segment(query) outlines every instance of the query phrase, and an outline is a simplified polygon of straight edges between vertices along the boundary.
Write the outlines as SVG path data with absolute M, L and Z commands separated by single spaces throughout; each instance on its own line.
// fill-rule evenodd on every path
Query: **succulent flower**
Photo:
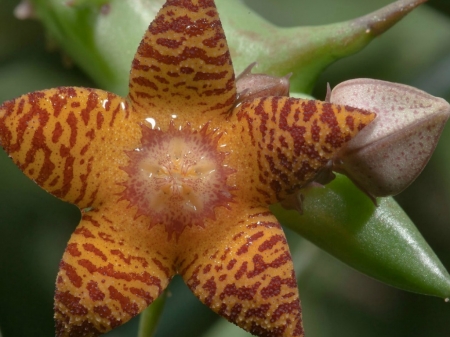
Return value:
M 371 203 L 358 202 L 368 219 L 367 227 L 355 222 L 348 206 L 354 204 L 333 191 L 343 182 L 341 175 L 326 189 L 311 189 L 311 182 L 328 183 L 333 169 L 346 174 L 371 197 L 396 193 L 414 179 L 428 159 L 448 114 L 448 104 L 412 88 L 369 80 L 350 82 L 348 91 L 338 86 L 333 92 L 333 103 L 289 98 L 290 74 L 283 77 L 251 73 L 253 62 L 235 79 L 227 44 L 213 0 L 191 1 L 169 0 L 149 28 L 133 60 L 127 98 L 97 89 L 66 87 L 35 92 L 5 103 L 0 108 L 0 142 L 20 168 L 47 191 L 78 206 L 82 212 L 82 219 L 70 240 L 60 266 L 55 297 L 55 315 L 58 336 L 95 336 L 124 323 L 155 300 L 175 274 L 180 274 L 191 289 L 207 306 L 253 334 L 263 336 L 300 336 L 303 332 L 300 306 L 292 262 L 279 220 L 352 265 L 379 279 L 410 290 L 425 289 L 432 281 L 407 287 L 414 282 L 386 277 L 389 263 L 378 268 L 383 258 L 376 250 L 387 244 L 386 236 L 412 243 L 398 250 L 397 259 L 409 266 L 415 255 L 432 257 L 414 226 L 406 228 L 407 218 L 392 226 L 389 218 L 399 207 L 390 199 L 383 199 L 376 210 Z M 316 76 L 332 59 L 356 51 L 423 1 L 399 1 L 372 15 L 316 31 L 326 45 L 304 45 L 296 30 L 276 31 L 256 49 L 241 41 L 255 37 L 251 29 L 240 31 L 241 42 L 229 47 L 231 51 L 251 58 L 245 62 L 239 57 L 238 70 L 263 55 L 263 70 L 282 76 L 292 70 L 291 58 L 301 59 L 306 71 L 296 71 L 292 83 L 296 90 L 310 90 Z M 92 22 L 89 10 L 94 6 L 100 18 L 97 23 L 103 45 L 121 45 L 109 29 L 101 29 L 109 21 L 117 28 L 113 14 L 130 5 L 123 2 L 87 1 L 68 1 L 57 14 L 45 17 L 50 21 L 71 17 L 52 26 L 60 28 L 62 41 L 72 25 L 87 24 L 84 38 L 62 43 L 92 75 L 115 92 L 120 92 L 124 82 L 119 53 L 106 54 L 115 61 L 103 63 L 105 55 L 96 50 L 88 62 L 83 55 L 92 51 L 92 44 L 87 43 Z M 383 111 L 393 110 L 383 105 L 387 97 L 402 109 L 412 102 L 425 103 L 419 119 L 404 117 L 395 129 L 401 149 L 410 151 L 409 143 L 426 141 L 426 151 L 411 152 L 414 162 L 407 174 L 393 183 L 391 165 L 403 174 L 404 167 L 388 156 L 398 150 L 392 142 L 392 131 Z M 420 276 L 434 269 L 428 277 L 447 281 L 445 267 L 436 264 L 437 258 L 423 261 Z M 277 202 L 300 209 L 305 193 L 306 211 L 304 217 L 281 210 Z M 41 1 L 35 13 L 25 6 L 23 17 L 31 14 L 44 18 Z M 335 198 L 333 208 L 321 202 L 320 194 Z M 254 21 L 248 27 L 275 31 Z M 301 41 L 288 46 L 279 44 L 282 36 L 290 41 Z M 387 228 L 384 234 L 373 228 L 381 223 Z M 274 51 L 283 56 L 276 60 L 266 56 Z M 233 0 L 227 0 L 225 8 L 235 10 Z M 269 66 L 272 61 L 278 62 L 275 73 Z M 432 294 L 447 297 L 448 286 L 444 291 Z M 359 235 L 347 234 L 357 226 Z M 364 96 L 367 90 L 377 93 L 370 97 Z
M 194 1 L 168 0 L 149 27 L 133 59 L 129 83 L 129 95 L 125 98 L 97 89 L 64 87 L 31 93 L 4 103 L 0 109 L 0 143 L 26 175 L 55 196 L 75 204 L 82 210 L 82 219 L 67 245 L 56 281 L 55 315 L 57 336 L 96 336 L 124 323 L 142 311 L 158 297 L 175 274 L 180 274 L 193 292 L 205 304 L 224 317 L 258 336 L 303 336 L 301 310 L 291 257 L 283 230 L 267 206 L 282 200 L 313 180 L 315 176 L 344 145 L 375 118 L 375 114 L 363 110 L 317 101 L 267 95 L 265 86 L 238 102 L 234 71 L 222 26 L 213 0 Z

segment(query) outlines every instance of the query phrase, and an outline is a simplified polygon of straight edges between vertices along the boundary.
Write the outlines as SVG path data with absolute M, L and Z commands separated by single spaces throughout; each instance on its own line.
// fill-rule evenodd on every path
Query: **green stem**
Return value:
M 154 336 L 154 334 L 157 328 L 159 320 L 163 311 L 167 295 L 165 290 L 146 310 L 141 313 L 140 318 L 138 333 L 138 337 L 150 337 Z

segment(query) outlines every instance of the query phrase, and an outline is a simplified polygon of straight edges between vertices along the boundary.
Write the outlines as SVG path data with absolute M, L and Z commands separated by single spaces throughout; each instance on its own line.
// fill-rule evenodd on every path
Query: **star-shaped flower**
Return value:
M 226 41 L 213 0 L 168 0 L 148 29 L 133 60 L 129 84 L 129 95 L 125 98 L 97 89 L 66 87 L 31 93 L 5 103 L 0 109 L 0 137 L 2 145 L 25 174 L 55 196 L 77 205 L 82 211 L 82 219 L 69 241 L 61 262 L 56 284 L 55 315 L 58 336 L 96 336 L 124 323 L 147 307 L 166 287 L 174 274 L 180 274 L 197 297 L 214 311 L 257 336 L 302 336 L 301 310 L 291 258 L 284 233 L 268 206 L 292 195 L 313 180 L 340 149 L 374 118 L 374 114 L 358 109 L 321 102 L 278 96 L 259 97 L 253 90 L 247 97 L 244 90 L 237 99 L 235 76 Z

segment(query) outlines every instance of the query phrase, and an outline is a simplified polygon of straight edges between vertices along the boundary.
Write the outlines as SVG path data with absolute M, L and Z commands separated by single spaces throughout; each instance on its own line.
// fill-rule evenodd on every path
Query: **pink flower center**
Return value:
M 228 203 L 232 200 L 230 188 L 226 183 L 227 176 L 235 171 L 224 166 L 223 161 L 226 154 L 217 150 L 220 135 L 213 136 L 215 132 L 207 133 L 207 124 L 199 131 L 192 131 L 189 125 L 182 129 L 176 129 L 172 123 L 167 132 L 146 127 L 142 127 L 142 146 L 134 151 L 127 153 L 131 160 L 130 165 L 124 169 L 130 176 L 122 197 L 130 201 L 130 206 L 137 206 L 137 216 L 144 215 L 149 217 L 152 226 L 159 224 L 164 224 L 170 238 L 173 232 L 179 236 L 186 226 L 198 225 L 203 227 L 205 218 L 215 219 L 214 208 L 220 206 L 228 207 Z

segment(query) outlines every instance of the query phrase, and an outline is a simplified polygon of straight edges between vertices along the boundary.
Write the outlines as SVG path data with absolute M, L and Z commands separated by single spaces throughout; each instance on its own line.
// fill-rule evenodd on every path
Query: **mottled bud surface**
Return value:
M 258 73 L 252 74 L 252 69 L 257 65 L 256 62 L 249 65 L 236 79 L 237 103 L 238 104 L 244 101 L 267 96 L 289 96 L 289 91 L 290 85 L 289 78 L 291 77 L 292 73 L 282 77 L 277 77 Z
M 348 144 L 339 154 L 335 162 L 334 169 L 349 176 L 355 183 L 370 195 L 375 196 L 385 196 L 398 194 L 412 182 L 424 168 L 435 148 L 443 128 L 450 115 L 450 106 L 445 100 L 433 96 L 418 89 L 405 85 L 370 79 L 356 79 L 341 83 L 332 90 L 330 97 L 330 102 L 354 107 L 367 110 L 377 114 L 377 118 L 354 138 Z

